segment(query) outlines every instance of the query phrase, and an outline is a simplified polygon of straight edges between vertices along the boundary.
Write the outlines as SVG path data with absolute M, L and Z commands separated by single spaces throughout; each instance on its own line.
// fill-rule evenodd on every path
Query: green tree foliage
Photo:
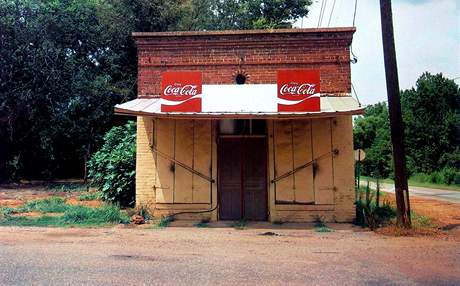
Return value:
M 401 92 L 401 103 L 405 128 L 405 138 L 408 174 L 436 183 L 460 183 L 460 89 L 455 82 L 444 77 L 440 74 L 434 75 L 425 72 L 418 80 L 415 87 Z M 360 148 L 366 150 L 366 159 L 362 164 L 362 170 L 364 174 L 374 176 L 379 175 L 385 177 L 391 176 L 392 171 L 391 144 L 389 129 L 388 109 L 385 103 L 380 103 L 368 107 L 364 116 L 355 119 L 354 134 L 355 148 Z
M 415 173 L 431 173 L 445 167 L 459 167 L 460 159 L 460 90 L 458 86 L 455 82 L 444 77 L 440 74 L 434 75 L 425 72 L 418 80 L 415 88 L 403 91 L 401 95 L 401 99 L 403 108 L 403 118 L 405 123 L 406 135 L 405 139 L 407 148 L 408 159 L 408 165 L 411 171 Z
M 387 105 L 384 103 L 379 103 L 367 107 L 364 117 L 359 117 L 355 119 L 354 134 L 354 145 L 356 149 L 363 149 L 366 153 L 366 158 L 362 163 L 362 168 L 363 174 L 386 177 L 390 176 L 392 172 L 391 158 L 392 154 L 389 127 L 389 117 Z
M 283 0 L 187 0 L 182 7 L 182 17 L 178 25 L 178 29 L 185 30 L 215 30 L 238 29 L 244 29 L 289 28 L 296 19 L 306 16 L 309 12 L 308 7 L 312 4 L 312 0 L 291 0 L 287 1 Z
M 20 1 L 0 1 L 0 179 L 25 177 L 30 178 L 45 178 L 73 176 L 81 176 L 84 169 L 84 162 L 99 143 L 105 131 L 121 120 L 113 118 L 113 105 L 135 96 L 136 70 L 136 52 L 130 32 L 145 29 L 167 30 L 171 20 L 169 10 L 171 5 L 180 1 L 124 1 L 80 0 L 44 1 L 18 0 Z
M 124 206 L 132 206 L 135 199 L 135 181 L 136 133 L 136 125 L 133 120 L 123 126 L 113 127 L 104 137 L 104 145 L 93 155 L 88 163 L 89 177 L 102 194 L 102 198 L 107 201 L 116 202 Z
M 112 126 L 121 124 L 122 120 L 113 116 L 113 106 L 136 96 L 137 51 L 130 33 L 137 31 L 197 30 L 269 28 L 287 27 L 296 18 L 307 14 L 311 0 L 280 1 L 242 0 L 75 0 L 1 0 L 0 5 L 0 181 L 22 178 L 44 178 L 82 176 L 86 160 L 100 144 L 104 133 Z

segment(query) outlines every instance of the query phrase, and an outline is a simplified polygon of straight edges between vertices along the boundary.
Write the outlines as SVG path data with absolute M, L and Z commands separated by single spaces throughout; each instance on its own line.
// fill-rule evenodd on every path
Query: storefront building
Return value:
M 352 127 L 352 115 L 362 113 L 363 109 L 351 95 L 350 64 L 350 49 L 354 28 L 329 28 L 323 29 L 250 30 L 242 31 L 134 33 L 138 49 L 138 99 L 115 106 L 115 113 L 137 116 L 136 206 L 146 208 L 155 216 L 179 213 L 178 219 L 239 220 L 241 219 L 278 222 L 307 222 L 320 218 L 325 221 L 349 222 L 354 218 L 354 165 Z

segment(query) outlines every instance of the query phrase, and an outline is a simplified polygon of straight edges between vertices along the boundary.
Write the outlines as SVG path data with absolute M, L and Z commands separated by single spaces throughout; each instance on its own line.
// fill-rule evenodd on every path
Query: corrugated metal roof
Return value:
M 161 112 L 161 107 L 160 98 L 140 98 L 121 104 L 115 105 L 115 113 L 121 115 L 143 116 L 177 118 L 252 118 L 256 117 L 261 118 L 295 118 L 318 117 L 331 117 L 339 115 L 353 115 L 362 114 L 365 108 L 361 106 L 355 99 L 350 96 L 330 96 L 326 97 L 321 97 L 321 111 L 317 112 L 199 112 Z

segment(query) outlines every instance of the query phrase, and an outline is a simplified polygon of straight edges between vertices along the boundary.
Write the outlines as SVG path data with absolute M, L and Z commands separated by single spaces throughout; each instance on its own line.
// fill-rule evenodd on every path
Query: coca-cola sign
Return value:
M 162 74 L 161 91 L 161 112 L 201 112 L 202 100 L 202 76 L 201 72 L 186 72 L 166 72 Z
M 278 80 L 277 84 L 278 88 L 278 112 L 305 112 L 320 111 L 320 72 L 317 70 L 280 70 L 278 73 Z

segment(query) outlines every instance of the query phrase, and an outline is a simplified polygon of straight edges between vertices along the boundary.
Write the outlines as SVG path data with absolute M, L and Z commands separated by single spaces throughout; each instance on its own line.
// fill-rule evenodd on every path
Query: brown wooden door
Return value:
M 267 220 L 267 143 L 265 137 L 235 137 L 228 138 L 222 137 L 219 142 L 219 155 L 218 159 L 219 177 L 219 182 L 220 206 L 219 211 L 220 219 L 225 220 L 237 220 L 241 219 L 254 220 Z

